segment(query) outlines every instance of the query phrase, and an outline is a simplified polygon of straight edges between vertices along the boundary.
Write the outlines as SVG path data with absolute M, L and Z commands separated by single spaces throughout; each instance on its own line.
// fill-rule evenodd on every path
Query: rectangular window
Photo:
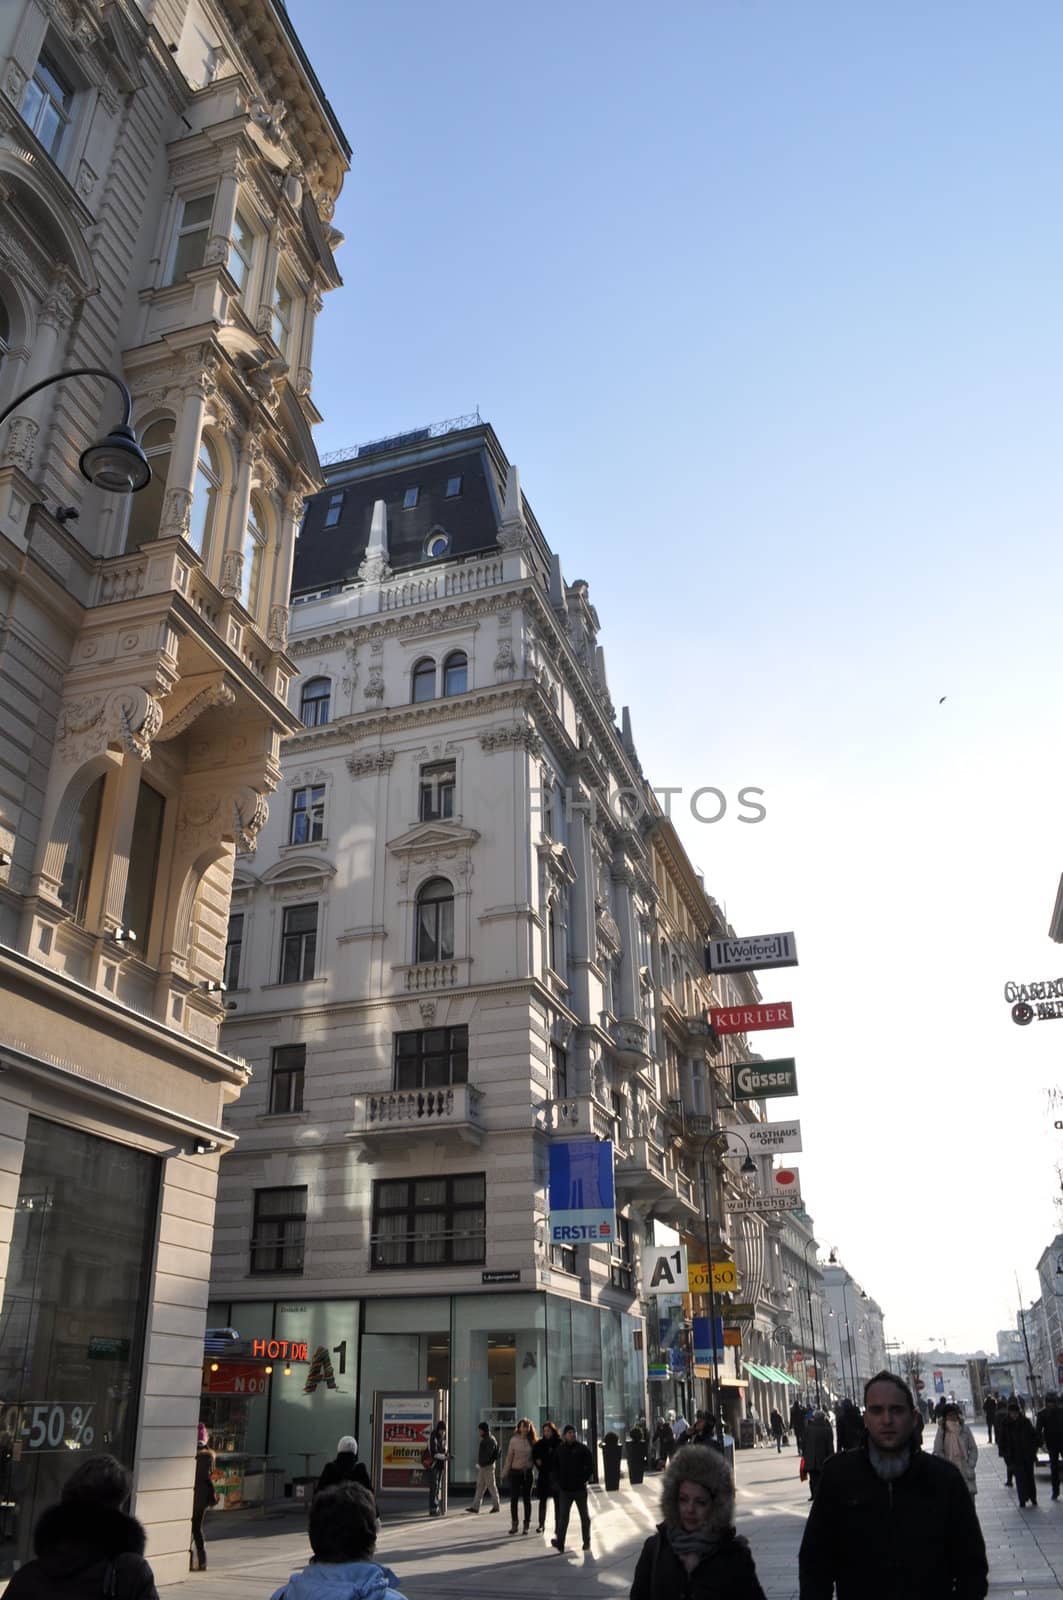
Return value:
M 20 110 L 23 119 L 53 159 L 57 159 L 69 121 L 73 95 L 73 89 L 50 56 L 42 51 L 32 77 L 26 84 Z
M 567 1053 L 564 1049 L 555 1044 L 550 1044 L 550 1080 L 549 1084 L 550 1098 L 555 1100 L 567 1098 L 569 1092 L 568 1087 L 568 1076 Z
M 284 908 L 283 917 L 281 966 L 279 982 L 290 983 L 311 980 L 315 974 L 317 916 L 318 909 L 315 903 Z
M 146 958 L 146 949 L 150 933 L 166 801 L 164 796 L 144 781 L 140 782 L 130 845 L 128 872 L 123 918 L 125 926 L 136 934 L 137 946 L 142 958 Z
M 214 194 L 210 193 L 184 201 L 177 232 L 169 281 L 174 284 L 185 277 L 187 273 L 202 266 L 205 256 L 214 204 Z
M 438 1088 L 467 1083 L 468 1077 L 468 1029 L 466 1025 L 395 1033 L 395 1085 L 398 1090 Z
M 290 342 L 293 314 L 293 296 L 278 278 L 274 291 L 273 308 L 271 329 L 273 339 L 282 355 L 287 356 Z
M 576 1273 L 576 1251 L 574 1246 L 553 1244 L 550 1249 L 550 1260 L 552 1265 L 562 1270 L 572 1273 Z
M 255 1274 L 286 1273 L 303 1273 L 306 1221 L 307 1187 L 257 1189 L 254 1194 L 254 1213 L 250 1255 L 250 1273 Z
M 231 913 L 229 919 L 225 952 L 224 979 L 226 989 L 237 989 L 240 985 L 240 975 L 242 959 L 242 948 L 244 933 L 244 913 Z
M 428 764 L 420 769 L 419 820 L 423 822 L 451 818 L 454 814 L 454 800 L 456 781 L 456 765 L 453 761 Z
M 253 257 L 254 235 L 252 228 L 245 218 L 237 211 L 235 218 L 229 258 L 229 272 L 236 283 L 242 297 L 249 282 Z
M 325 785 L 297 788 L 293 794 L 289 844 L 303 844 L 322 841 L 324 835 Z
M 633 1288 L 633 1269 L 631 1245 L 631 1226 L 628 1218 L 618 1215 L 616 1219 L 617 1230 L 613 1248 L 610 1272 L 611 1282 L 614 1287 L 631 1292 Z
M 304 1044 L 275 1047 L 272 1052 L 269 1109 L 271 1115 L 301 1112 L 303 1108 L 306 1048 Z
M 379 1181 L 374 1183 L 370 1266 L 374 1269 L 481 1263 L 485 1260 L 485 1178 L 483 1172 L 458 1176 Z
M 419 497 L 419 487 L 413 486 L 405 490 L 403 501 L 403 509 L 412 509 L 417 506 Z
M 325 529 L 334 527 L 339 524 L 345 496 L 344 490 L 331 494 L 328 502 L 324 524 Z
M 462 490 L 462 475 L 457 475 L 448 478 L 446 486 L 446 497 L 451 498 L 459 496 Z

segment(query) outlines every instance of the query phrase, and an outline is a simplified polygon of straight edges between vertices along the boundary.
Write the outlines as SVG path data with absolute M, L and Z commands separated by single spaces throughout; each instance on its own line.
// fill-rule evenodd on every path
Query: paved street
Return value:
M 460 1501 L 442 1522 L 416 1518 L 389 1519 L 378 1547 L 378 1558 L 394 1569 L 409 1600 L 464 1600 L 536 1597 L 626 1597 L 639 1548 L 655 1522 L 660 1480 L 652 1475 L 642 1487 L 623 1486 L 617 1495 L 593 1491 L 592 1553 L 586 1555 L 577 1547 L 560 1557 L 541 1536 L 508 1538 L 508 1514 L 467 1516 Z M 1063 1503 L 1050 1503 L 1047 1477 L 1039 1481 L 1039 1508 L 1020 1511 L 1011 1492 L 1003 1489 L 1003 1469 L 994 1448 L 984 1446 L 984 1428 L 979 1428 L 979 1511 L 990 1557 L 990 1595 L 1002 1597 L 1063 1594 Z M 798 1480 L 796 1451 L 791 1447 L 780 1455 L 766 1449 L 738 1454 L 738 1526 L 750 1541 L 768 1600 L 795 1600 L 797 1551 L 807 1510 L 807 1490 Z M 234 1600 L 265 1600 L 309 1555 L 301 1512 L 249 1521 L 235 1535 L 221 1535 L 222 1517 L 209 1521 L 209 1572 L 190 1576 L 171 1591 L 182 1600 L 203 1600 L 223 1594 Z

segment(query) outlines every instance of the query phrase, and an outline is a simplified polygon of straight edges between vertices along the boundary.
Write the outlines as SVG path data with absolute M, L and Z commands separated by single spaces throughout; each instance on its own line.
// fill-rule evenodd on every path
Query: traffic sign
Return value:
M 784 1058 L 754 1063 L 737 1064 L 732 1066 L 733 1099 L 742 1100 L 792 1096 L 798 1094 L 795 1058 Z

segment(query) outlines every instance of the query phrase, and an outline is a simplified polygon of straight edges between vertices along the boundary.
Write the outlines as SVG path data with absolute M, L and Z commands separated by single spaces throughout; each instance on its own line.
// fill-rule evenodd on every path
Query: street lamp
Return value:
M 120 494 L 135 493 L 147 486 L 152 476 L 150 466 L 130 427 L 131 399 L 127 386 L 117 375 L 105 369 L 86 367 L 59 372 L 43 379 L 26 390 L 8 405 L 0 415 L 0 425 L 23 403 L 44 388 L 69 378 L 88 376 L 101 378 L 115 384 L 121 392 L 123 399 L 123 416 L 108 435 L 87 447 L 79 458 L 79 469 L 86 479 L 106 492 Z
M 805 1283 L 808 1308 L 816 1393 L 816 1403 L 817 1409 L 821 1408 L 821 1397 L 818 1364 L 815 1341 L 815 1336 L 810 1283 L 810 1271 L 808 1257 L 808 1249 L 815 1246 L 816 1241 L 810 1238 L 803 1250 L 805 1271 Z
M 702 1193 L 705 1233 L 712 1371 L 712 1394 L 718 1449 L 724 1450 L 722 1403 L 720 1394 L 719 1365 L 716 1337 L 716 1301 L 712 1268 L 711 1215 L 710 1194 L 705 1163 L 705 1155 L 715 1140 L 734 1131 L 710 1124 L 699 1153 L 698 1162 Z M 742 1135 L 735 1133 L 747 1151 L 740 1169 L 743 1174 L 756 1174 L 756 1169 L 747 1142 Z M 703 1131 L 709 1122 L 707 1118 L 698 1118 Z

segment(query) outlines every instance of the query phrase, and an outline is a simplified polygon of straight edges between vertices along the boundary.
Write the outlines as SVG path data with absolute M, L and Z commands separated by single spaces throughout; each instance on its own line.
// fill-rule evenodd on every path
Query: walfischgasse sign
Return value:
M 1011 1007 L 1012 1020 L 1017 1024 L 1025 1026 L 1034 1020 L 1046 1020 L 1063 1019 L 1063 979 L 1039 981 L 1029 984 L 1018 984 L 1008 980 L 1004 987 L 1004 999 Z

